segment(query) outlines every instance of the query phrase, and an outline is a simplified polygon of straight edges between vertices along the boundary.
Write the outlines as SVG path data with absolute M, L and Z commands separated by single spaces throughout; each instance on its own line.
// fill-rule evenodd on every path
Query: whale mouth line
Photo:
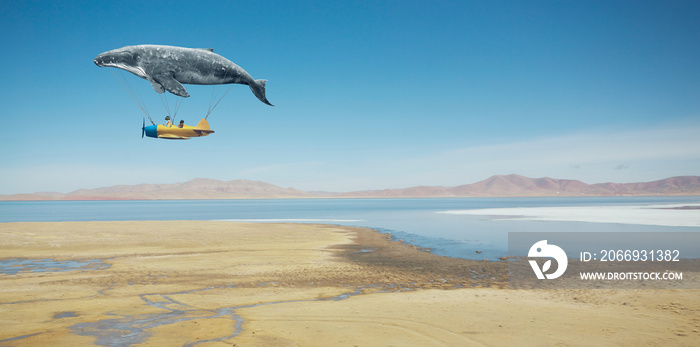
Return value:
M 106 67 L 113 67 L 127 71 L 140 77 L 146 79 L 149 77 L 141 67 L 136 67 L 121 63 L 111 62 L 104 62 L 99 66 Z

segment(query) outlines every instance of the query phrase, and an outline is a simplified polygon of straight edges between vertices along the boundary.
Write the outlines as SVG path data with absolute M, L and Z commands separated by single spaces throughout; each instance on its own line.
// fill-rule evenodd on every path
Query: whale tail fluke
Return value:
M 254 80 L 253 84 L 249 84 L 250 87 L 252 91 L 257 98 L 264 103 L 268 105 L 273 106 L 266 98 L 265 93 L 265 82 L 266 84 L 267 80 L 258 79 L 260 80 Z

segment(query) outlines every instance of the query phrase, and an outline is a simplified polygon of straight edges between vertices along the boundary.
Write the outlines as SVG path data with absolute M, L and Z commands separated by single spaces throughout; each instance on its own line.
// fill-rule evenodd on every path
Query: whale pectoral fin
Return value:
M 166 90 L 173 94 L 183 97 L 189 97 L 188 93 L 181 83 L 174 78 L 171 74 L 161 74 L 153 77 L 153 79 L 162 86 Z
M 156 92 L 161 94 L 165 92 L 165 90 L 163 86 L 157 82 L 152 79 L 149 79 L 149 81 Z

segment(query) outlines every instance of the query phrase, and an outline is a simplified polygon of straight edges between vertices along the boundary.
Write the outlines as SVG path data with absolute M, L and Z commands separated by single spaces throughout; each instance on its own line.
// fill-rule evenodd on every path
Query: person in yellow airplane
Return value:
M 184 124 L 184 120 L 181 120 L 178 126 L 179 128 L 183 128 Z
M 171 127 L 172 125 L 171 120 L 170 122 L 170 117 L 168 116 L 165 117 L 166 122 L 165 126 L 167 127 Z

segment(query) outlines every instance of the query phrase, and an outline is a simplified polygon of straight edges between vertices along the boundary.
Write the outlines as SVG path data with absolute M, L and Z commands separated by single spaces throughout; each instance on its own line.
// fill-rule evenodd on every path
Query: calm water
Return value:
M 125 220 L 222 220 L 241 221 L 319 223 L 369 227 L 384 232 L 389 232 L 396 238 L 418 246 L 431 248 L 436 254 L 475 259 L 496 259 L 507 254 L 507 232 L 593 231 L 597 232 L 700 231 L 697 227 L 671 227 L 597 223 L 505 220 L 495 221 L 486 216 L 453 215 L 435 213 L 447 210 L 493 208 L 566 206 L 606 206 L 693 203 L 700 203 L 700 197 L 563 197 L 559 198 L 452 198 L 430 199 L 301 199 L 279 200 L 174 200 L 152 201 L 52 201 L 30 202 L 0 202 L 0 222 L 114 221 Z

